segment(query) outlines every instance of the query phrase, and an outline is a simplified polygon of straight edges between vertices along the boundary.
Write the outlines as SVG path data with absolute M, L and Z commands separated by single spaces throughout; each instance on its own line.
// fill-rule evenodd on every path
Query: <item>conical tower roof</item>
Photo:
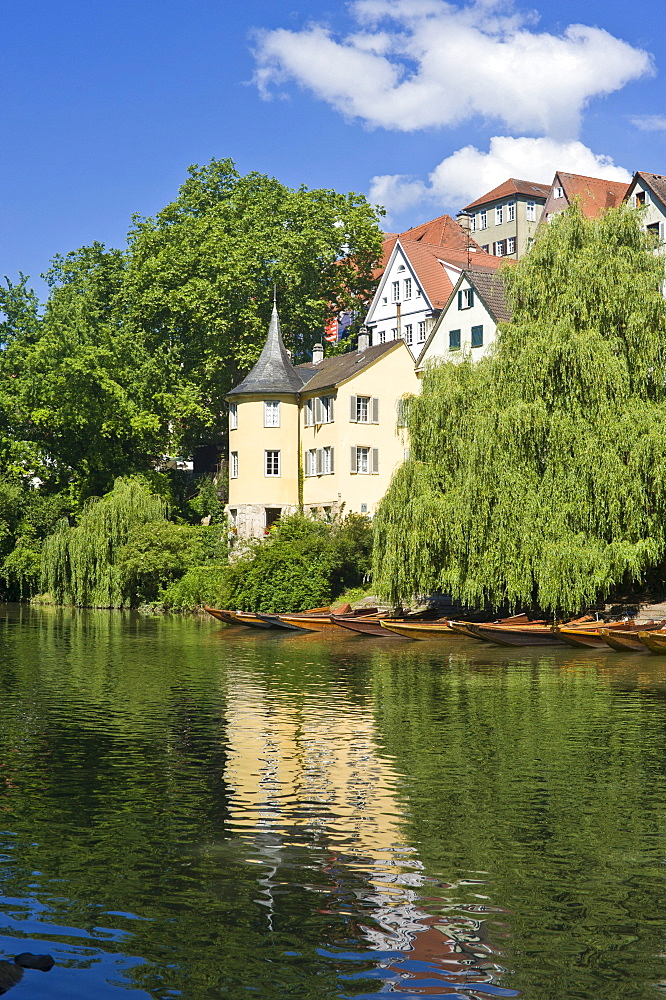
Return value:
M 287 352 L 282 339 L 277 308 L 274 304 L 266 342 L 258 361 L 243 381 L 229 392 L 229 396 L 245 394 L 299 393 L 305 381 L 311 377 L 311 372 L 301 374 L 292 363 Z

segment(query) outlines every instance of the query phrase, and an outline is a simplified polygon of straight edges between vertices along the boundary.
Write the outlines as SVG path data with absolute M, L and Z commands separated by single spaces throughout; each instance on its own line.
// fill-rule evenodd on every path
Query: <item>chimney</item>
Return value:
M 470 216 L 466 211 L 461 211 L 456 217 L 458 223 L 462 229 L 466 232 L 470 233 L 471 223 Z
M 324 349 L 322 343 L 318 343 L 313 346 L 312 358 L 313 364 L 318 364 L 323 361 L 324 355 Z
M 360 353 L 367 350 L 370 345 L 370 337 L 367 328 L 362 327 L 358 334 L 357 343 L 357 348 Z

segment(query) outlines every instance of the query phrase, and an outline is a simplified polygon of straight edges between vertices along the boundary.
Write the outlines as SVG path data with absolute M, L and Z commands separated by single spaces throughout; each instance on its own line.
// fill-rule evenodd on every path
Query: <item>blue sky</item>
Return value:
M 1 116 L 4 140 L 0 166 L 0 273 L 14 279 L 23 270 L 43 296 L 45 287 L 38 277 L 53 256 L 95 241 L 122 247 L 132 214 L 151 215 L 174 196 L 189 164 L 229 156 L 241 170 L 266 172 L 288 184 L 362 191 L 388 203 L 391 228 L 401 228 L 458 208 L 510 174 L 548 182 L 555 168 L 615 177 L 641 169 L 666 173 L 665 14 L 660 0 L 637 0 L 632 4 L 542 0 L 540 7 L 483 0 L 468 4 L 438 0 L 358 0 L 350 4 L 289 0 L 119 0 L 91 4 L 89 0 L 4 0 Z

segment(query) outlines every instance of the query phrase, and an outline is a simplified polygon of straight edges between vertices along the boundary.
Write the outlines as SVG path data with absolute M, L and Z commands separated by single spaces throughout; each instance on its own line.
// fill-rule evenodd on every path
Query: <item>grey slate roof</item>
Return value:
M 470 269 L 463 272 L 480 296 L 495 321 L 510 321 L 511 313 L 506 300 L 504 282 L 501 274 L 496 271 L 474 269 Z
M 274 304 L 266 342 L 258 360 L 250 372 L 239 385 L 230 390 L 229 396 L 254 393 L 263 394 L 285 393 L 294 394 L 299 393 L 307 376 L 293 365 L 282 340 L 277 309 Z
M 338 385 L 370 365 L 384 354 L 403 342 L 399 340 L 394 340 L 371 347 L 361 352 L 357 351 L 327 358 L 315 365 L 308 363 L 298 367 L 303 373 L 304 383 L 302 391 L 307 393 Z

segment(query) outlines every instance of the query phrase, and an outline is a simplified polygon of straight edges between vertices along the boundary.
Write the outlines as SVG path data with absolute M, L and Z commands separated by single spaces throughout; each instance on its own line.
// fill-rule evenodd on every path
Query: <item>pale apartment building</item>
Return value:
M 512 178 L 509 179 L 467 205 L 462 211 L 469 216 L 471 233 L 483 251 L 494 256 L 520 259 L 527 251 L 535 234 L 550 189 L 549 185 Z
M 277 311 L 274 307 L 266 343 L 259 359 L 245 379 L 229 393 L 229 519 L 232 530 L 240 537 L 260 537 L 282 516 L 302 509 L 331 517 L 341 512 L 373 515 L 396 469 L 405 460 L 408 444 L 405 427 L 399 426 L 400 398 L 420 390 L 412 356 L 402 339 L 368 346 L 367 335 L 360 335 L 360 350 L 324 359 L 321 345 L 316 346 L 312 362 L 297 366 L 292 363 L 282 339 Z

